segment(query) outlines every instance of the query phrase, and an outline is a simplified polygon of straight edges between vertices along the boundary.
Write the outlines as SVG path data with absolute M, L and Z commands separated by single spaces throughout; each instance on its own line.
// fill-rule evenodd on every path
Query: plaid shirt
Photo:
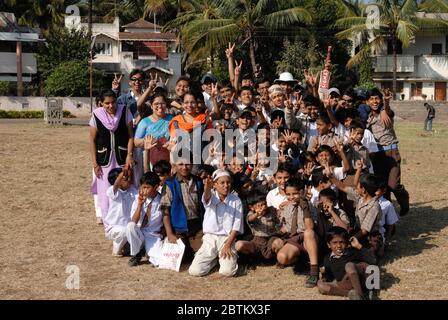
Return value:
M 181 188 L 182 195 L 185 211 L 187 215 L 187 220 L 199 218 L 199 197 L 197 188 L 196 184 L 192 178 L 188 180 L 184 180 L 178 175 L 176 175 L 176 179 L 179 181 Z M 168 209 L 171 207 L 172 199 L 172 194 L 170 188 L 165 187 L 160 204 L 162 210 Z
M 278 223 L 279 223 L 276 211 L 274 207 L 269 207 L 267 212 L 264 216 L 258 217 L 255 221 L 251 222 L 249 220 L 250 215 L 255 215 L 255 213 L 250 211 L 246 218 L 248 224 L 254 236 L 265 237 L 269 237 L 273 236 L 279 232 Z
M 356 228 L 363 229 L 369 232 L 379 230 L 382 211 L 379 203 L 376 197 L 365 203 L 354 187 L 350 187 L 348 191 L 347 196 L 348 200 L 355 201 L 356 205 L 356 209 L 355 213 L 356 219 Z

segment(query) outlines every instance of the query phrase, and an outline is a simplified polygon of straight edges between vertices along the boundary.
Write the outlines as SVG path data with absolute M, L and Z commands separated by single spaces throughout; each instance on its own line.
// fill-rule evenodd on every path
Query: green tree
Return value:
M 339 5 L 345 8 L 345 17 L 337 20 L 336 25 L 343 30 L 337 34 L 340 39 L 353 39 L 359 35 L 361 40 L 359 51 L 349 60 L 347 66 L 350 67 L 357 65 L 367 57 L 374 51 L 378 52 L 384 49 L 389 41 L 392 47 L 393 63 L 393 97 L 395 98 L 396 89 L 397 67 L 397 51 L 399 43 L 404 47 L 408 47 L 417 32 L 424 29 L 428 30 L 435 29 L 441 30 L 445 28 L 446 24 L 437 19 L 419 16 L 417 16 L 418 8 L 417 0 L 407 0 L 403 1 L 389 0 L 381 0 L 374 4 L 378 6 L 379 10 L 379 28 L 372 28 L 373 25 L 367 22 L 367 17 L 363 16 L 365 5 L 357 3 L 353 4 L 340 0 Z
M 187 25 L 182 31 L 182 38 L 189 41 L 184 41 L 185 45 L 185 50 L 191 54 L 199 50 L 209 52 L 214 48 L 221 48 L 229 42 L 237 42 L 243 44 L 248 43 L 251 66 L 254 73 L 257 69 L 256 51 L 259 40 L 267 36 L 282 36 L 290 34 L 288 29 L 294 27 L 294 32 L 308 33 L 305 29 L 300 26 L 300 23 L 307 23 L 311 22 L 311 16 L 308 11 L 299 5 L 301 1 L 255 0 L 227 0 L 219 1 L 212 1 L 218 9 L 218 15 L 222 18 L 214 19 L 204 19 L 194 20 Z
M 310 63 L 308 55 L 304 54 L 307 50 L 306 44 L 301 41 L 296 41 L 292 42 L 285 38 L 283 45 L 284 49 L 280 53 L 281 60 L 276 62 L 276 68 L 277 74 L 287 71 L 293 74 L 296 78 L 303 79 L 303 70 L 308 68 L 310 65 Z
M 41 73 L 42 80 L 45 80 L 53 71 L 57 67 L 62 63 L 67 61 L 78 60 L 87 63 L 89 60 L 90 40 L 87 35 L 87 31 L 83 29 L 78 31 L 73 29 L 69 30 L 65 28 L 61 28 L 50 33 L 44 45 L 41 46 L 37 55 L 38 69 Z
M 359 77 L 360 75 L 359 83 L 358 87 L 364 89 L 368 90 L 373 88 L 375 87 L 375 83 L 373 82 L 373 78 L 372 74 L 373 68 L 372 61 L 372 57 L 369 56 L 364 59 L 360 64 L 359 69 Z
M 73 60 L 62 63 L 54 69 L 45 82 L 44 92 L 46 96 L 89 96 L 89 71 L 87 61 Z M 94 92 L 98 93 L 105 85 L 102 80 L 104 76 L 101 71 L 94 70 Z

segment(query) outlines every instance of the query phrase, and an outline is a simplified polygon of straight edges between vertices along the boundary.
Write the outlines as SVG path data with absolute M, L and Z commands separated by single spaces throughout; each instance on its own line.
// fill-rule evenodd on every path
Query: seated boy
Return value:
M 260 193 L 256 193 L 248 196 L 248 203 L 250 210 L 246 218 L 247 223 L 253 234 L 253 239 L 249 241 L 245 241 L 243 240 L 237 241 L 235 246 L 237 251 L 256 258 L 271 259 L 276 255 L 283 245 L 283 241 L 275 235 L 279 235 L 279 220 L 275 208 L 267 206 L 265 194 Z
M 134 200 L 138 193 L 136 189 L 132 185 L 132 177 L 120 168 L 116 168 L 109 171 L 108 180 L 111 185 L 107 190 L 106 193 L 109 199 L 109 209 L 104 221 L 106 238 L 113 241 L 113 245 L 112 256 L 122 256 L 122 249 L 127 242 L 126 235 L 126 227 L 131 219 L 131 210 Z
M 326 295 L 347 296 L 352 300 L 357 300 L 366 299 L 363 285 L 366 281 L 366 269 L 368 265 L 376 264 L 376 260 L 370 251 L 363 247 L 355 237 L 350 238 L 351 247 L 348 247 L 349 239 L 348 232 L 343 228 L 337 226 L 330 229 L 327 236 L 327 244 L 331 251 L 324 259 L 324 270 L 323 277 L 325 280 L 319 280 L 317 285 L 320 293 Z
M 314 224 L 307 201 L 304 198 L 303 192 L 304 186 L 303 182 L 294 178 L 287 181 L 285 189 L 286 195 L 290 203 L 281 211 L 281 231 L 284 235 L 284 245 L 279 251 L 277 255 L 277 260 L 279 264 L 284 266 L 292 264 L 295 260 L 301 256 L 308 256 L 310 261 L 310 273 L 306 281 L 305 287 L 310 288 L 316 286 L 319 278 L 318 259 L 318 248 L 317 239 L 314 230 Z
M 206 210 L 204 215 L 202 244 L 195 256 L 189 270 L 190 275 L 197 276 L 203 276 L 208 274 L 213 268 L 219 260 L 219 273 L 224 276 L 234 276 L 238 270 L 237 257 L 235 247 L 235 240 L 238 234 L 243 232 L 243 216 L 241 200 L 235 195 L 231 193 L 231 178 L 229 172 L 225 170 L 219 169 L 214 172 L 213 177 L 205 180 L 204 192 L 202 201 Z
M 358 178 L 361 174 L 362 166 L 357 162 L 357 171 L 355 177 L 356 188 L 346 186 L 345 184 L 335 178 L 328 167 L 326 168 L 325 173 L 330 179 L 331 182 L 336 185 L 338 189 L 346 193 L 348 199 L 354 201 L 356 206 L 355 211 L 355 216 L 356 220 L 355 227 L 356 232 L 354 236 L 363 243 L 366 243 L 367 237 L 372 231 L 378 231 L 380 226 L 379 223 L 381 219 L 381 208 L 376 197 L 376 193 L 378 188 L 375 176 L 368 174 L 364 174 L 359 178 Z
M 283 203 L 287 202 L 287 199 L 285 191 L 285 185 L 290 177 L 290 168 L 286 165 L 279 165 L 277 170 L 274 176 L 274 181 L 277 186 L 276 188 L 271 190 L 268 194 L 266 198 L 268 207 L 273 207 L 278 210 Z
M 143 254 L 146 252 L 150 263 L 157 266 L 161 257 L 162 241 L 161 229 L 163 224 L 162 221 L 162 214 L 160 208 L 160 201 L 161 197 L 158 191 L 160 183 L 160 178 L 156 173 L 150 172 L 146 172 L 140 180 L 140 184 L 139 193 L 132 206 L 132 221 L 128 223 L 126 230 L 126 238 L 130 245 L 131 258 L 129 261 L 129 266 L 137 266 Z M 144 243 L 144 248 L 141 247 Z
M 337 196 L 334 190 L 330 188 L 326 188 L 319 192 L 318 213 L 318 218 L 319 224 L 322 223 L 323 230 L 322 237 L 326 234 L 331 227 L 338 226 L 348 230 L 350 222 L 349 218 L 343 210 L 339 208 L 337 201 Z

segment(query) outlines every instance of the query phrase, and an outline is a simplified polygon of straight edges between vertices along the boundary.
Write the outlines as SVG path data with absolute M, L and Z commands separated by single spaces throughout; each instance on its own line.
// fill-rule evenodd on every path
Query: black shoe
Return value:
M 145 254 L 145 250 L 143 246 L 142 249 L 138 252 L 136 256 L 130 257 L 132 258 L 128 261 L 128 265 L 131 267 L 133 267 L 138 266 L 138 265 L 142 258 Z
M 316 275 L 309 275 L 306 281 L 305 286 L 307 288 L 312 288 L 316 286 L 317 286 L 317 281 L 318 283 L 319 277 Z
M 132 257 L 131 257 L 129 261 L 128 260 L 128 265 L 131 267 L 139 266 L 138 265 L 141 259 L 141 256 L 137 255 Z
M 408 213 L 410 209 L 409 206 L 402 206 L 400 210 L 400 216 L 404 216 Z

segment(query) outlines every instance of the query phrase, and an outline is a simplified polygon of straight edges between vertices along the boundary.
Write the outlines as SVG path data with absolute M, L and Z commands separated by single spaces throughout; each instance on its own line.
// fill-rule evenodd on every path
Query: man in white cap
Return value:
M 190 275 L 197 276 L 204 276 L 208 274 L 219 261 L 219 273 L 224 276 L 230 277 L 235 275 L 238 269 L 235 241 L 238 234 L 243 232 L 243 212 L 242 203 L 239 197 L 231 193 L 231 178 L 229 172 L 225 170 L 219 169 L 213 173 L 212 177 L 208 177 L 205 181 L 204 192 L 202 199 L 205 209 L 203 224 L 203 233 L 202 244 L 195 256 L 189 270 Z
M 288 72 L 284 72 L 280 74 L 279 78 L 274 81 L 274 84 L 279 84 L 288 98 L 292 93 L 294 87 L 298 82 L 298 80 L 294 79 L 293 75 Z

